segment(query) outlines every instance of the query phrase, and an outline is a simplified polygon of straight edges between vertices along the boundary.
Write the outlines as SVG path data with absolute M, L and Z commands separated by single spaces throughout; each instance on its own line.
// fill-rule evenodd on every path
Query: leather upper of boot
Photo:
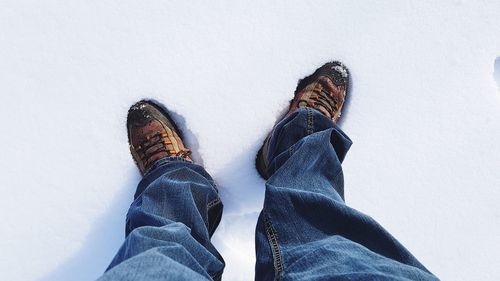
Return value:
M 326 64 L 319 68 L 311 75 L 301 80 L 298 85 L 293 99 L 290 106 L 289 114 L 294 112 L 299 108 L 308 107 L 316 109 L 328 117 L 332 119 L 333 122 L 337 122 L 341 115 L 341 111 L 346 98 L 349 79 L 349 73 L 346 67 L 342 63 L 334 61 Z
M 140 101 L 132 106 L 128 111 L 127 125 L 129 140 L 130 150 L 134 159 L 142 174 L 143 174 L 157 161 L 166 157 L 175 156 L 179 156 L 189 160 L 190 151 L 185 147 L 174 122 L 170 118 L 166 112 L 162 108 L 150 101 Z

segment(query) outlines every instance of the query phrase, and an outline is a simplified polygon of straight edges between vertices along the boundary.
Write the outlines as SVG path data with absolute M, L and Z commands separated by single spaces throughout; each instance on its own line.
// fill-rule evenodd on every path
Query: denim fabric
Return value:
M 170 157 L 157 162 L 144 177 L 138 186 L 134 201 L 131 205 L 127 215 L 126 226 L 126 239 L 103 276 L 98 280 L 220 280 L 225 263 L 223 259 L 211 243 L 210 238 L 220 221 L 223 207 L 218 194 L 214 181 L 202 167 L 178 157 Z
M 270 140 L 267 158 L 269 162 L 268 171 L 270 177 L 266 183 L 266 191 L 264 205 L 257 224 L 256 235 L 256 280 L 437 280 L 434 276 L 393 237 L 371 218 L 345 205 L 343 198 L 343 174 L 341 164 L 352 142 L 331 120 L 314 109 L 299 109 L 276 125 Z
M 301 109 L 287 117 L 275 126 L 269 143 L 268 162 L 268 172 L 271 176 L 267 182 L 264 205 L 256 226 L 256 280 L 438 280 L 393 237 L 371 218 L 345 205 L 343 193 L 343 176 L 341 164 L 352 142 L 330 119 L 313 109 Z M 222 207 L 214 182 L 201 166 L 175 158 L 170 158 L 158 162 L 139 184 L 134 201 L 127 216 L 126 240 L 104 275 L 98 280 L 201 280 L 220 279 L 225 262 L 210 242 L 210 237 L 221 219 Z

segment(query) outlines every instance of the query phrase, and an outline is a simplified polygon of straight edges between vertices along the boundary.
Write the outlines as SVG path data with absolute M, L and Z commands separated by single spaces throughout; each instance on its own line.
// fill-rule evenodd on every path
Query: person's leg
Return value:
M 370 217 L 346 206 L 343 196 L 343 174 L 341 164 L 351 144 L 350 140 L 333 121 L 332 115 L 328 116 L 322 111 L 306 106 L 293 109 L 273 130 L 261 157 L 265 157 L 265 177 L 268 176 L 264 205 L 257 224 L 256 235 L 256 280 L 404 280 L 435 280 L 436 278 L 392 236 Z
M 224 266 L 224 262 L 221 256 L 210 242 L 210 238 L 220 221 L 222 213 L 222 205 L 214 182 L 207 172 L 200 166 L 192 163 L 175 128 L 167 120 L 157 117 L 160 112 L 154 112 L 157 108 L 153 108 L 147 103 L 140 111 L 139 117 L 151 117 L 151 111 L 155 120 L 139 123 L 150 127 L 129 130 L 132 153 L 144 177 L 139 184 L 132 204 L 127 215 L 126 226 L 126 239 L 103 276 L 98 280 L 220 280 Z M 154 134 L 161 130 L 159 135 Z

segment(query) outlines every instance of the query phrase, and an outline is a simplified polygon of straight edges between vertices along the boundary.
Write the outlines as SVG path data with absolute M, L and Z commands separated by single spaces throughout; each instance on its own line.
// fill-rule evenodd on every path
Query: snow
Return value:
M 349 67 L 353 82 L 351 96 L 340 125 L 355 142 L 344 163 L 347 204 L 373 216 L 415 254 L 433 272 L 444 280 L 498 280 L 500 276 L 500 171 L 500 2 L 496 1 L 373 1 L 102 1 L 23 1 L 5 0 L 0 3 L 0 126 L 2 193 L 0 237 L 1 269 L 3 280 L 91 280 L 100 276 L 124 239 L 124 217 L 140 177 L 128 151 L 125 120 L 128 107 L 141 98 L 153 98 L 172 110 L 187 135 L 188 143 L 218 183 L 226 209 L 223 220 L 213 239 L 227 261 L 224 280 L 252 280 L 254 263 L 253 229 L 263 199 L 264 183 L 253 167 L 255 154 L 266 135 L 288 103 L 298 79 L 305 76 L 330 59 L 340 60 Z

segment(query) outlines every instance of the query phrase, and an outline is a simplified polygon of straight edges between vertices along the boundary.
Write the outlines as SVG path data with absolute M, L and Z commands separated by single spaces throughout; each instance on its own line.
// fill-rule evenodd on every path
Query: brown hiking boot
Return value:
M 340 62 L 334 61 L 325 64 L 309 76 L 299 81 L 293 99 L 291 100 L 289 110 L 285 116 L 286 117 L 299 109 L 307 107 L 316 109 L 336 123 L 340 117 L 342 108 L 346 98 L 349 80 L 349 73 L 347 68 Z M 272 133 L 271 131 L 257 155 L 256 166 L 259 173 L 264 179 L 268 179 L 267 170 L 267 161 L 266 157 L 268 153 L 268 143 Z
M 127 126 L 130 150 L 135 161 L 142 175 L 144 175 L 155 162 L 166 157 L 173 156 L 178 156 L 188 160 L 191 153 L 184 145 L 179 131 L 167 112 L 158 105 L 150 101 L 142 100 L 131 106 L 128 112 L 127 122 Z

